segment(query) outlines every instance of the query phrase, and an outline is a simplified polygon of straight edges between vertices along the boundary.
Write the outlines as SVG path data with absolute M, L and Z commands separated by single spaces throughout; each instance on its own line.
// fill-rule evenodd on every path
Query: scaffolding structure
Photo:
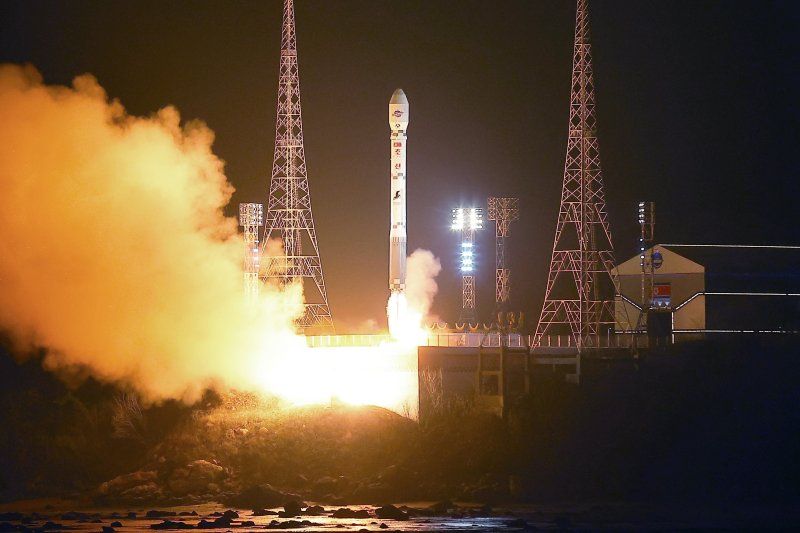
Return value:
M 496 291 L 496 311 L 501 312 L 507 310 L 510 293 L 510 270 L 506 264 L 506 240 L 509 236 L 511 222 L 519 221 L 519 198 L 507 197 L 489 197 L 487 202 L 488 206 L 488 219 L 496 222 L 496 237 L 495 241 L 496 273 L 495 279 Z
M 544 302 L 534 338 L 534 346 L 540 346 L 544 335 L 568 333 L 580 355 L 583 349 L 600 347 L 600 340 L 614 325 L 614 297 L 620 293 L 605 202 L 598 139 L 587 0 L 577 0 L 577 5 L 570 104 L 569 127 L 561 200 Z
M 244 277 L 244 294 L 246 303 L 251 306 L 258 300 L 260 288 L 259 272 L 260 266 L 259 230 L 263 223 L 263 204 L 253 203 L 239 203 L 239 223 L 243 228 L 243 234 L 245 250 L 243 267 Z
M 263 280 L 283 286 L 302 282 L 304 289 L 305 306 L 304 313 L 297 321 L 297 327 L 303 331 L 311 329 L 321 333 L 333 333 L 333 322 L 326 291 L 311 207 L 311 202 L 304 149 L 293 0 L 284 0 L 281 51 L 277 105 L 277 117 L 274 156 L 262 246 L 265 265 Z M 281 246 L 276 250 L 270 239 L 279 240 Z

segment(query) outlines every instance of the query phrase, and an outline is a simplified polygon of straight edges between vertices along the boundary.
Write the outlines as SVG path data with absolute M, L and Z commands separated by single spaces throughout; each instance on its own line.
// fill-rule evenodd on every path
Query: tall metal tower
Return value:
M 570 103 L 569 128 L 561 201 L 543 307 L 534 338 L 534 346 L 540 346 L 544 334 L 568 334 L 580 353 L 583 349 L 599 346 L 600 336 L 614 326 L 613 297 L 619 292 L 604 196 L 599 152 L 588 13 L 586 0 L 577 0 L 577 7 Z
M 496 305 L 498 311 L 504 311 L 510 297 L 510 269 L 506 268 L 505 252 L 507 239 L 509 235 L 511 222 L 519 220 L 519 198 L 510 198 L 488 197 L 488 219 L 496 221 Z
M 259 230 L 263 223 L 263 205 L 256 203 L 239 203 L 239 222 L 242 227 L 245 247 L 244 264 L 244 290 L 246 302 L 251 305 L 257 301 L 260 288 L 259 273 L 260 265 Z
M 460 268 L 462 275 L 462 308 L 460 320 L 466 323 L 471 323 L 477 321 L 476 306 L 475 279 L 474 273 L 476 254 L 474 243 L 475 237 L 475 232 L 483 228 L 483 208 L 454 208 L 452 212 L 452 222 L 451 229 L 460 232 L 461 239 L 460 244 Z
M 298 326 L 304 330 L 312 328 L 319 331 L 333 331 L 333 323 L 327 297 L 311 207 L 311 203 L 304 150 L 293 0 L 284 0 L 281 51 L 277 105 L 277 117 L 273 166 L 271 178 L 263 243 L 266 268 L 263 276 L 265 280 L 281 284 L 304 283 L 305 313 L 298 321 Z M 269 256 L 265 253 L 271 246 L 268 240 L 280 238 L 282 250 Z

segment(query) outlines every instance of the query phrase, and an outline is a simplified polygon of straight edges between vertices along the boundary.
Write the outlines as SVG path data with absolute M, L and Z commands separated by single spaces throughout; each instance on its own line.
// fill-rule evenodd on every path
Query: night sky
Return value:
M 487 196 L 520 196 L 522 219 L 511 228 L 512 307 L 526 311 L 532 324 L 539 316 L 558 209 L 566 143 L 575 2 L 571 1 L 480 1 L 296 0 L 296 17 L 305 142 L 313 209 L 331 308 L 340 333 L 355 330 L 368 319 L 385 320 L 389 218 L 389 169 L 387 103 L 394 89 L 401 86 L 410 100 L 408 171 L 409 250 L 427 248 L 441 259 L 440 290 L 432 311 L 452 322 L 460 306 L 460 279 L 456 270 L 457 237 L 449 231 L 450 208 L 462 205 L 485 205 Z M 636 253 L 636 201 L 655 200 L 657 207 L 656 241 L 691 243 L 800 244 L 796 234 L 800 136 L 797 32 L 800 9 L 795 1 L 601 0 L 589 2 L 600 143 L 610 223 L 619 262 Z M 272 163 L 282 1 L 5 1 L 0 4 L 0 62 L 33 63 L 49 84 L 68 84 L 74 76 L 89 72 L 134 115 L 149 115 L 166 105 L 176 105 L 184 119 L 202 119 L 216 132 L 215 152 L 226 161 L 226 175 L 237 190 L 227 211 L 234 216 L 239 202 L 266 202 Z M 490 223 L 478 240 L 482 257 L 478 280 L 478 313 L 488 321 L 494 298 L 494 229 Z

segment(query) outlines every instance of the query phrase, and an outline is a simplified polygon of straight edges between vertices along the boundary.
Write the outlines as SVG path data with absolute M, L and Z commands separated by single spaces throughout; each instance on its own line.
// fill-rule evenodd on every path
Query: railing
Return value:
M 425 346 L 444 347 L 498 347 L 502 346 L 514 348 L 528 348 L 531 337 L 522 335 L 517 333 L 506 334 L 498 333 L 442 333 L 440 334 L 429 334 L 426 338 Z
M 370 335 L 365 334 L 361 335 L 332 335 L 310 336 L 305 337 L 307 345 L 312 348 L 331 347 L 361 347 L 378 346 L 385 342 L 391 341 L 391 336 L 387 335 Z

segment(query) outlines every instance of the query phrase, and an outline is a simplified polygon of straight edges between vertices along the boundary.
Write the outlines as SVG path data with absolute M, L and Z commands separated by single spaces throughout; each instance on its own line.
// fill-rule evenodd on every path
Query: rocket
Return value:
M 390 150 L 390 213 L 389 282 L 390 296 L 396 293 L 404 294 L 406 285 L 407 220 L 406 199 L 406 145 L 407 137 L 406 132 L 409 121 L 409 103 L 404 92 L 399 88 L 394 91 L 389 102 Z

